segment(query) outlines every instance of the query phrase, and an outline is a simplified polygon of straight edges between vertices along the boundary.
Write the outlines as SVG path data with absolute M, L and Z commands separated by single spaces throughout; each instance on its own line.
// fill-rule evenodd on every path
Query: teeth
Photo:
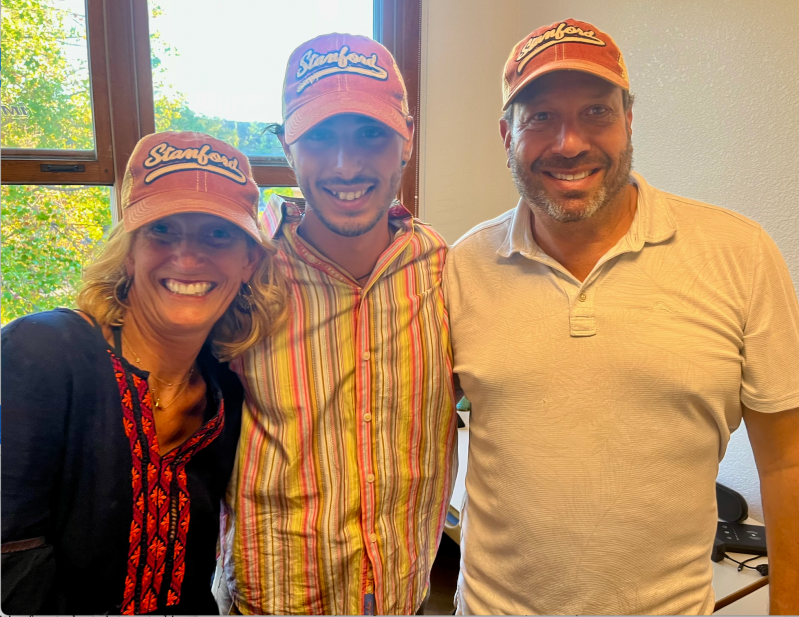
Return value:
M 172 279 L 165 279 L 165 285 L 169 291 L 180 295 L 191 296 L 204 296 L 210 291 L 213 286 L 213 284 L 209 282 L 201 282 L 186 284 L 180 282 Z
M 340 200 L 351 201 L 359 198 L 365 194 L 366 190 L 355 192 L 333 192 Z
M 578 174 L 564 174 L 553 172 L 549 172 L 553 177 L 560 180 L 566 180 L 570 181 L 579 180 L 591 175 L 591 171 L 586 171 Z

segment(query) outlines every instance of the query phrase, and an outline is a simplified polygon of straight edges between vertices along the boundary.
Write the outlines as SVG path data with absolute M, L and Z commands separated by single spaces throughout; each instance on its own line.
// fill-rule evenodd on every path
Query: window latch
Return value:
M 85 172 L 85 164 L 40 164 L 40 172 L 52 172 L 56 173 L 71 172 Z

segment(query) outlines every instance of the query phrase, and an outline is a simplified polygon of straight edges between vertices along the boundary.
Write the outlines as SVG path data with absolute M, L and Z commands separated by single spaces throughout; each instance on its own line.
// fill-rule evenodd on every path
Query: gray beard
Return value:
M 512 146 L 509 160 L 511 173 L 519 194 L 528 204 L 555 220 L 561 222 L 574 222 L 589 219 L 613 200 L 628 183 L 632 166 L 633 152 L 632 140 L 628 138 L 627 148 L 620 156 L 615 171 L 606 177 L 600 189 L 587 200 L 581 209 L 571 210 L 566 207 L 568 202 L 581 197 L 583 192 L 575 191 L 565 194 L 563 200 L 554 199 L 547 194 L 541 181 L 531 170 L 518 163 L 513 153 L 515 150 Z M 539 163 L 540 159 L 533 164 L 533 168 Z
M 390 208 L 399 190 L 401 184 L 403 168 L 401 166 L 398 171 L 392 175 L 385 203 L 382 202 L 372 218 L 363 223 L 355 221 L 348 221 L 337 224 L 327 218 L 324 212 L 313 203 L 313 199 L 309 183 L 297 174 L 298 183 L 307 204 L 324 226 L 337 235 L 348 237 L 356 237 L 366 234 L 374 228 Z

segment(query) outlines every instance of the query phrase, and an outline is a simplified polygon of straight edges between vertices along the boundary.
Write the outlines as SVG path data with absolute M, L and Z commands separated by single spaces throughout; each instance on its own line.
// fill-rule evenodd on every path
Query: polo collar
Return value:
M 534 257 L 540 250 L 534 238 L 532 230 L 533 216 L 530 208 L 521 198 L 516 207 L 511 215 L 511 220 L 505 240 L 496 253 L 503 257 L 510 258 L 514 253 L 518 253 L 525 257 L 530 258 Z
M 637 173 L 632 172 L 630 181 L 638 187 L 638 196 L 636 212 L 629 230 L 623 239 L 632 251 L 640 251 L 646 243 L 659 243 L 671 238 L 678 229 L 670 206 L 663 193 L 652 187 Z M 530 208 L 521 198 L 511 216 L 511 222 L 505 240 L 496 252 L 499 256 L 509 258 L 516 252 L 527 258 L 534 258 L 544 253 L 535 241 L 532 231 L 533 214 Z
M 677 231 L 677 224 L 670 205 L 663 192 L 652 187 L 638 174 L 633 171 L 631 180 L 638 188 L 638 198 L 636 215 L 627 236 L 634 250 L 640 250 L 645 243 L 655 244 L 665 241 L 672 237 Z

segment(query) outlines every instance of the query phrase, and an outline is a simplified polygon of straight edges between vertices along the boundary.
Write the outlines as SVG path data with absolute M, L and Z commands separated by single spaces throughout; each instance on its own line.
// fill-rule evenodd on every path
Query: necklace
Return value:
M 165 404 L 161 404 L 161 398 L 155 388 L 150 385 L 150 390 L 155 397 L 154 408 L 164 410 L 173 404 L 186 388 L 194 370 L 194 366 L 192 366 L 187 375 L 183 380 L 177 383 L 180 387 L 172 400 Z M 134 357 L 137 365 L 142 369 L 142 362 L 138 355 L 130 344 L 122 331 L 122 339 L 130 350 Z M 176 382 L 168 382 L 157 377 L 153 372 L 149 372 L 149 376 L 161 383 L 167 386 L 173 386 Z
M 125 342 L 133 355 L 135 359 L 137 365 L 142 369 L 142 362 L 135 351 L 132 347 L 127 339 L 122 332 L 122 338 Z M 175 382 L 168 382 L 158 377 L 152 372 L 150 372 L 150 376 L 161 383 L 167 386 L 171 386 L 175 385 Z M 188 381 L 193 373 L 194 366 L 192 366 L 185 379 L 177 383 L 179 385 L 184 383 Z
M 178 390 L 172 400 L 165 404 L 161 404 L 161 398 L 153 387 L 150 387 L 151 392 L 155 395 L 154 409 L 165 410 L 175 402 L 186 388 L 188 384 L 188 380 L 184 380 L 183 384 Z

